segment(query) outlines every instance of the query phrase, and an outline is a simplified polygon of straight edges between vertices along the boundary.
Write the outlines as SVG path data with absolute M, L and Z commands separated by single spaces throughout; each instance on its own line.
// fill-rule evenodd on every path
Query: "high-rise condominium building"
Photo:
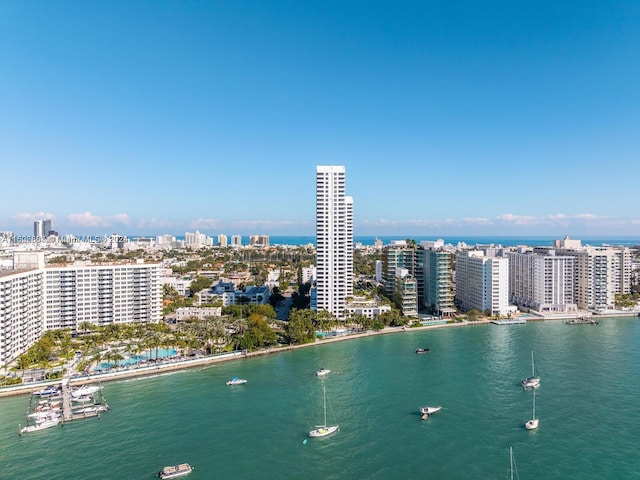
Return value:
M 424 291 L 423 304 L 430 313 L 442 316 L 452 316 L 455 312 L 455 305 L 454 301 L 455 287 L 453 280 L 453 273 L 454 253 L 441 248 L 429 247 L 420 251 L 424 256 Z
M 509 263 L 509 291 L 510 301 L 517 305 L 535 310 L 542 313 L 574 313 L 577 309 L 574 299 L 575 269 L 575 259 L 571 256 L 556 255 L 555 249 L 537 249 L 531 252 L 520 248 L 520 251 L 506 253 Z
M 51 219 L 42 219 L 34 222 L 34 237 L 41 239 L 46 239 L 51 232 Z
M 43 316 L 44 307 L 43 284 L 43 270 L 16 270 L 0 271 L 0 364 L 7 364 L 26 351 L 35 343 L 44 331 Z
M 0 271 L 0 364 L 8 363 L 30 348 L 46 330 L 66 328 L 76 331 L 81 323 L 86 322 L 98 325 L 105 325 L 117 323 L 147 322 L 158 323 L 162 314 L 162 285 L 160 281 L 160 264 L 130 264 L 45 266 L 43 252 L 15 252 L 13 269 Z
M 465 251 L 457 254 L 456 259 L 456 302 L 462 311 L 468 311 L 474 309 L 492 315 L 505 315 L 509 313 L 508 294 L 509 268 L 508 259 L 504 257 L 488 257 L 481 251 Z
M 258 247 L 268 247 L 270 243 L 270 237 L 267 235 L 251 235 L 249 239 L 249 243 L 251 246 Z
M 345 166 L 316 166 L 316 241 L 317 245 L 316 296 L 316 309 L 329 311 L 338 318 L 344 318 L 346 298 L 352 296 L 353 288 L 353 198 L 345 195 Z

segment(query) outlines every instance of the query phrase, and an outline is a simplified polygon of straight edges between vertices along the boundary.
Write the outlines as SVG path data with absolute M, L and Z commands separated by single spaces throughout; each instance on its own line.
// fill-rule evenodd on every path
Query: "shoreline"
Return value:
M 315 342 L 296 345 L 285 345 L 252 351 L 237 351 L 211 356 L 172 361 L 160 364 L 91 375 L 85 375 L 68 378 L 70 385 L 75 386 L 113 381 L 129 378 L 146 377 L 231 361 L 274 354 L 281 352 L 319 346 L 321 345 L 378 335 L 401 333 L 439 328 L 459 327 L 489 324 L 488 319 L 471 322 L 467 321 L 407 328 L 403 327 L 387 327 L 378 331 L 370 331 L 322 339 L 316 339 Z M 36 382 L 27 385 L 23 384 L 0 388 L 0 398 L 11 396 L 26 395 L 46 386 L 59 384 L 65 379 L 57 379 L 43 382 Z
M 456 328 L 491 324 L 491 320 L 485 319 L 474 321 L 465 321 L 450 323 L 426 325 L 417 327 L 387 327 L 378 331 L 370 330 L 365 332 L 320 339 L 316 338 L 315 342 L 296 345 L 285 345 L 252 351 L 237 351 L 211 356 L 172 361 L 160 364 L 91 375 L 84 375 L 69 378 L 69 382 L 72 386 L 113 381 L 129 378 L 154 376 L 155 375 L 178 371 L 241 359 L 245 359 L 305 348 L 316 347 L 321 345 L 379 335 L 402 333 L 443 328 Z M 46 386 L 59 384 L 65 379 L 58 379 L 25 385 L 23 384 L 5 387 L 0 387 L 0 398 L 11 396 L 26 395 Z M 527 321 L 566 320 L 566 316 L 529 318 Z M 637 313 L 632 314 L 618 314 L 610 316 L 593 315 L 597 318 L 635 317 Z

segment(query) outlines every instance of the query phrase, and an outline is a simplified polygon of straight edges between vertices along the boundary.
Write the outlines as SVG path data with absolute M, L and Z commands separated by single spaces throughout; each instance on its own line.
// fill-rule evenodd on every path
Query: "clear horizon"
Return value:
M 0 156 L 3 160 L 0 229 L 31 235 L 33 220 L 49 217 L 61 234 L 80 231 L 90 235 L 128 231 L 143 235 L 190 231 L 280 235 L 315 235 L 315 165 L 345 165 L 347 194 L 354 198 L 354 229 L 357 235 L 470 236 L 640 236 L 640 218 L 634 184 L 640 176 L 640 117 L 637 112 L 640 101 L 640 3 L 634 0 L 566 2 L 438 1 L 306 2 L 275 0 L 264 2 L 194 1 L 86 2 L 36 0 L 0 3 L 2 74 L 0 78 Z

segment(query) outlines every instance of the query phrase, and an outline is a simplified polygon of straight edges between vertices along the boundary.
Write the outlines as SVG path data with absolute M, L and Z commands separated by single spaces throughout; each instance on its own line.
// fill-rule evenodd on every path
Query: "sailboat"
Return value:
M 323 437 L 331 434 L 338 430 L 339 426 L 338 425 L 328 426 L 327 423 L 326 398 L 326 390 L 323 385 L 323 403 L 324 421 L 322 425 L 317 425 L 316 428 L 310 431 L 309 434 L 310 437 Z
M 527 430 L 533 430 L 537 428 L 538 428 L 539 423 L 539 419 L 536 418 L 535 407 L 535 390 L 533 390 L 533 417 L 531 420 L 527 421 L 525 426 Z
M 515 478 L 519 478 L 516 467 L 514 458 L 513 456 L 512 447 L 510 447 L 510 480 L 514 480 L 514 475 L 515 473 Z
M 538 388 L 540 385 L 540 378 L 536 376 L 535 370 L 534 355 L 532 350 L 531 355 L 532 369 L 532 373 L 531 377 L 524 378 L 521 382 L 522 388 Z

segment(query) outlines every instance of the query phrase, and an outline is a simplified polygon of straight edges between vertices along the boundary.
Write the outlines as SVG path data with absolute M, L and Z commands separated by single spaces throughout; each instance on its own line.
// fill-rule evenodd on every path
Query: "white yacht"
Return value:
M 20 434 L 32 432 L 37 431 L 56 426 L 60 424 L 60 417 L 57 413 L 49 412 L 46 416 L 42 417 L 36 419 L 34 424 L 25 426 L 20 430 Z
M 90 396 L 99 391 L 101 388 L 100 386 L 92 385 L 84 385 L 74 390 L 71 394 L 73 398 L 85 397 Z
M 331 371 L 332 370 L 328 369 L 321 368 L 315 372 L 316 376 L 324 376 L 330 373 Z

